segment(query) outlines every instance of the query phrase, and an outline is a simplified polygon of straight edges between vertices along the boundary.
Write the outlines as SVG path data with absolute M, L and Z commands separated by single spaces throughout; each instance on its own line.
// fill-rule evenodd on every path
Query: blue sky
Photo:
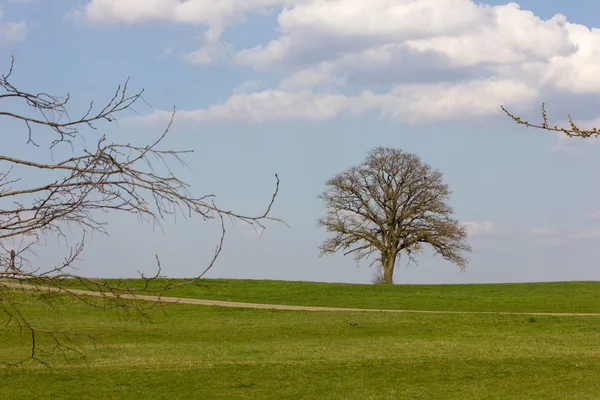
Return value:
M 132 90 L 144 89 L 148 105 L 138 104 L 135 113 L 121 115 L 118 126 L 103 125 L 101 130 L 115 140 L 147 142 L 160 133 L 173 106 L 179 110 L 177 121 L 164 146 L 196 151 L 186 159 L 193 171 L 177 170 L 190 183 L 195 194 L 215 193 L 220 206 L 257 214 L 267 204 L 274 186 L 274 173 L 281 177 L 281 193 L 272 212 L 291 226 L 270 223 L 260 241 L 246 225 L 229 226 L 224 252 L 209 276 L 369 283 L 374 271 L 366 262 L 357 266 L 349 256 L 318 257 L 318 246 L 328 234 L 315 225 L 324 208 L 318 197 L 329 177 L 361 161 L 373 146 L 395 147 L 419 154 L 425 162 L 442 171 L 453 192 L 452 201 L 456 217 L 468 225 L 473 249 L 466 272 L 426 252 L 419 259 L 419 266 L 397 266 L 396 283 L 437 283 L 577 280 L 600 280 L 600 161 L 596 141 L 566 140 L 550 133 L 519 127 L 499 112 L 500 103 L 531 120 L 539 116 L 539 104 L 545 100 L 552 119 L 561 123 L 569 112 L 585 126 L 600 118 L 600 31 L 593 29 L 600 6 L 588 1 L 529 0 L 516 3 L 493 1 L 474 3 L 468 0 L 301 0 L 145 0 L 100 0 L 84 1 L 0 0 L 0 69 L 7 69 L 12 54 L 16 59 L 14 82 L 24 89 L 59 94 L 71 92 L 75 114 L 91 100 L 107 100 L 117 85 L 129 77 Z M 108 217 L 110 237 L 94 236 L 78 266 L 79 272 L 93 276 L 134 276 L 138 270 L 151 272 L 157 252 L 168 276 L 192 276 L 204 268 L 218 239 L 218 225 L 194 219 L 164 223 L 164 233 L 124 215 Z M 49 156 L 25 145 L 25 134 L 20 125 L 2 121 L 2 154 Z M 65 246 L 50 239 L 44 254 L 58 258 Z

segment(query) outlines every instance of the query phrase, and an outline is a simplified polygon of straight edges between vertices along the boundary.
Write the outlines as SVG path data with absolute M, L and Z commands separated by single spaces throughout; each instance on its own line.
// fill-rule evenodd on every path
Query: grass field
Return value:
M 21 368 L 0 368 L 0 399 L 424 399 L 598 399 L 600 391 L 600 317 L 532 317 L 515 315 L 453 315 L 282 311 L 179 305 L 168 305 L 165 316 L 159 309 L 151 311 L 151 323 L 116 312 L 108 312 L 83 306 L 62 294 L 54 309 L 40 304 L 46 294 L 17 292 L 19 303 L 36 323 L 94 335 L 98 340 L 96 348 L 84 341 L 85 358 L 73 355 L 45 355 L 53 366 L 52 370 L 34 363 Z M 203 282 L 206 286 L 182 289 L 179 294 L 191 297 L 271 303 L 358 307 L 502 311 L 598 312 L 600 283 L 569 283 L 490 285 L 396 286 L 318 284 L 290 282 L 213 280 Z M 0 329 L 0 362 L 12 361 L 26 355 L 28 348 L 15 331 L 1 324 Z
M 561 312 L 600 313 L 600 282 L 569 282 L 459 285 L 370 285 L 284 281 L 215 279 L 202 281 L 197 285 L 174 289 L 166 293 L 167 296 L 261 303 L 295 305 L 361 308 L 433 310 L 468 311 L 525 312 Z M 162 287 L 170 283 L 176 284 L 182 280 L 159 279 L 153 282 L 153 287 Z M 129 287 L 139 287 L 144 283 L 140 280 L 121 280 L 120 283 Z M 79 283 L 71 282 L 70 286 L 84 288 Z M 118 280 L 107 280 L 114 285 L 119 284 Z

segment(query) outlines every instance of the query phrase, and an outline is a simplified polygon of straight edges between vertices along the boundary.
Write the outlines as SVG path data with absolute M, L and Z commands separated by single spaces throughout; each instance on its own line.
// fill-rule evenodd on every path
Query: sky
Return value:
M 419 154 L 423 161 L 442 172 L 453 193 L 450 202 L 456 218 L 466 225 L 472 250 L 466 272 L 430 253 L 420 254 L 418 265 L 397 264 L 395 283 L 459 283 L 600 280 L 600 161 L 597 139 L 581 140 L 519 126 L 502 113 L 500 105 L 533 122 L 540 120 L 540 104 L 545 101 L 551 121 L 563 125 L 569 112 L 585 128 L 600 122 L 600 31 L 596 27 L 600 4 L 586 0 L 526 0 L 520 2 L 453 0 L 92 0 L 80 1 L 0 0 L 0 71 L 5 73 L 15 56 L 13 83 L 24 90 L 71 95 L 73 116 L 85 109 L 90 100 L 105 102 L 128 77 L 131 91 L 144 89 L 144 100 L 133 111 L 120 115 L 118 124 L 103 124 L 89 138 L 105 132 L 113 141 L 147 143 L 162 133 L 174 106 L 178 110 L 175 124 L 163 144 L 165 148 L 195 150 L 185 158 L 191 169 L 175 168 L 175 172 L 188 182 L 194 195 L 215 194 L 217 205 L 248 214 L 262 214 L 275 187 L 275 172 L 282 182 L 272 213 L 290 226 L 270 221 L 260 237 L 248 225 L 228 223 L 224 250 L 208 277 L 247 278 L 370 283 L 376 270 L 367 263 L 339 255 L 320 257 L 318 247 L 329 235 L 315 223 L 326 210 L 318 197 L 329 178 L 364 159 L 370 149 L 381 145 Z M 160 255 L 163 276 L 192 277 L 204 269 L 219 239 L 219 223 L 197 219 L 165 221 L 161 230 L 138 222 L 134 216 L 107 214 L 109 236 L 94 235 L 77 265 L 77 273 L 98 277 L 130 277 L 155 269 L 155 254 Z M 43 158 L 51 155 L 27 144 L 24 126 L 4 119 L 0 125 L 1 154 Z M 50 239 L 39 253 L 38 263 L 48 263 L 64 254 L 65 243 Z

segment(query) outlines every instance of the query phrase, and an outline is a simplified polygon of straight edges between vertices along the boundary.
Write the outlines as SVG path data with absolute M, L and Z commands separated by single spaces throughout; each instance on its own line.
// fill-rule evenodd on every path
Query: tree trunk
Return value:
M 383 283 L 386 284 L 393 284 L 393 275 L 396 258 L 396 254 L 390 254 L 382 258 L 382 264 L 384 275 Z

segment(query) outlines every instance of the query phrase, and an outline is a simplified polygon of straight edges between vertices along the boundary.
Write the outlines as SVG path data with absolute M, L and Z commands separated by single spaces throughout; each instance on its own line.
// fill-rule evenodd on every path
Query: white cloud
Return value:
M 182 59 L 194 64 L 212 64 L 231 58 L 231 50 L 228 44 L 220 42 L 221 33 L 228 27 L 245 21 L 247 13 L 266 9 L 270 6 L 282 3 L 282 0 L 246 0 L 242 1 L 234 0 L 90 0 L 87 4 L 79 9 L 69 12 L 69 17 L 93 23 L 122 23 L 131 24 L 158 21 L 168 21 L 202 26 L 206 28 L 204 35 L 204 42 L 197 50 L 184 55 Z
M 535 241 L 539 244 L 546 246 L 555 247 L 559 247 L 566 246 L 570 243 L 568 239 L 568 238 L 557 236 L 549 236 L 545 237 L 540 237 Z
M 540 226 L 531 228 L 528 233 L 535 238 L 535 242 L 541 245 L 555 247 L 559 247 L 564 246 L 568 244 L 570 239 L 567 235 L 561 235 L 559 229 L 555 227 Z
M 21 41 L 25 40 L 27 33 L 27 25 L 25 21 L 15 22 L 2 22 L 3 16 L 2 10 L 0 7 L 0 43 L 12 43 Z
M 243 239 L 249 239 L 256 240 L 260 241 L 264 236 L 267 228 L 262 228 L 258 226 L 254 226 L 247 224 L 242 224 L 242 225 L 234 227 L 234 235 L 239 237 Z
M 132 23 L 161 20 L 199 25 L 207 29 L 202 46 L 181 58 L 191 63 L 206 64 L 228 62 L 274 73 L 280 80 L 279 86 L 251 93 L 236 93 L 224 102 L 205 109 L 180 112 L 179 119 L 216 122 L 224 120 L 261 122 L 290 119 L 322 120 L 336 117 L 345 112 L 356 114 L 374 112 L 386 117 L 411 123 L 488 116 L 498 112 L 501 103 L 518 112 L 539 102 L 542 91 L 546 102 L 552 102 L 551 95 L 566 91 L 577 93 L 600 93 L 600 30 L 571 23 L 561 13 L 545 21 L 514 3 L 491 6 L 467 0 L 279 0 L 90 0 L 80 12 L 87 21 Z M 222 29 L 244 21 L 249 12 L 271 9 L 279 6 L 278 26 L 279 38 L 235 52 L 232 45 L 219 42 Z M 569 146 L 558 146 L 552 151 L 573 151 Z M 145 121 L 156 119 L 163 113 L 157 112 Z M 374 93 L 373 85 L 385 85 Z
M 308 91 L 288 92 L 270 89 L 261 92 L 247 93 L 243 91 L 237 91 L 224 103 L 213 105 L 206 109 L 193 110 L 189 111 L 182 110 L 177 112 L 176 121 L 181 122 L 191 121 L 198 122 L 263 122 L 292 119 L 324 120 L 335 117 L 343 111 L 351 108 L 352 99 L 342 95 L 316 94 Z M 158 123 L 162 124 L 170 118 L 170 113 L 165 111 L 157 111 L 150 115 L 131 118 L 136 122 L 149 124 Z
M 577 50 L 574 42 L 570 40 L 565 17 L 559 14 L 547 21 L 542 20 L 529 11 L 521 10 L 515 2 L 507 5 L 492 7 L 494 17 L 492 23 L 487 24 L 477 21 L 478 29 L 474 32 L 469 32 L 457 35 L 450 35 L 446 34 L 427 39 L 407 41 L 409 46 L 421 51 L 432 50 L 447 56 L 455 66 L 467 66 L 485 63 L 498 64 L 503 64 L 539 61 L 545 61 L 552 57 L 573 55 Z
M 212 43 L 209 42 L 196 50 L 183 56 L 185 60 L 193 64 L 213 64 L 222 62 L 229 58 L 232 51 L 231 45 L 222 42 Z
M 325 1 L 308 0 L 287 5 L 278 20 L 282 35 L 268 44 L 240 51 L 234 57 L 235 62 L 263 70 L 272 70 L 283 75 L 279 90 L 297 91 L 307 87 L 317 91 L 325 85 L 331 93 L 344 86 L 369 86 L 373 84 L 391 84 L 395 86 L 389 93 L 375 95 L 369 92 L 346 100 L 344 109 L 352 108 L 356 111 L 375 110 L 386 116 L 403 121 L 418 122 L 427 119 L 453 119 L 496 114 L 500 104 L 524 107 L 538 101 L 540 92 L 547 84 L 561 90 L 562 81 L 553 78 L 553 72 L 562 60 L 572 60 L 591 52 L 583 44 L 593 41 L 593 33 L 585 34 L 580 25 L 567 23 L 565 16 L 558 15 L 546 21 L 512 3 L 494 7 L 476 4 L 469 0 L 421 1 L 403 0 L 398 1 L 378 0 L 367 2 L 356 0 L 333 0 Z
M 243 83 L 233 89 L 233 93 L 236 94 L 245 94 L 249 92 L 261 90 L 260 89 L 262 86 L 262 82 L 257 79 L 253 79 L 255 80 L 250 80 Z
M 489 21 L 492 16 L 489 7 L 477 5 L 469 0 L 394 0 L 372 0 L 368 2 L 360 0 L 294 1 L 279 16 L 279 24 L 283 32 L 288 33 L 299 30 L 313 34 L 348 37 L 348 36 L 374 38 L 380 41 L 384 38 L 397 40 L 450 33 L 459 33 L 471 30 L 483 21 Z
M 236 58 L 239 63 L 253 65 L 259 68 L 276 67 L 281 63 L 314 62 L 336 59 L 340 56 L 358 53 L 385 45 L 405 45 L 420 52 L 432 51 L 444 57 L 455 66 L 469 66 L 486 63 L 505 64 L 519 62 L 543 61 L 556 56 L 567 56 L 576 52 L 578 44 L 566 26 L 575 26 L 567 23 L 564 16 L 558 15 L 547 21 L 542 20 L 529 11 L 521 10 L 516 3 L 493 7 L 477 4 L 470 0 L 397 0 L 374 0 L 367 2 L 360 0 L 333 0 L 325 1 L 309 0 L 294 3 L 282 11 L 278 20 L 283 35 L 264 46 L 259 46 L 241 51 Z
M 288 91 L 280 89 L 270 89 L 252 93 L 240 92 L 235 93 L 224 103 L 213 105 L 206 109 L 178 111 L 177 121 L 212 122 L 226 122 L 239 121 L 260 123 L 281 120 L 327 120 L 337 117 L 343 113 L 359 115 L 369 112 L 376 112 L 381 116 L 395 120 L 413 123 L 450 119 L 470 118 L 499 112 L 498 104 L 517 104 L 537 97 L 537 92 L 519 82 L 488 80 L 462 83 L 399 85 L 387 94 L 376 94 L 368 90 L 355 96 L 300 90 Z M 145 123 L 166 122 L 171 113 L 158 111 L 148 116 L 133 117 L 134 121 Z
M 281 82 L 280 87 L 287 90 L 311 87 L 329 84 L 333 82 L 332 71 L 330 65 L 324 63 L 317 67 L 318 68 L 301 70 L 292 74 Z
M 135 23 L 151 21 L 169 21 L 202 25 L 211 28 L 207 37 L 210 41 L 215 42 L 225 27 L 244 21 L 247 12 L 263 9 L 269 6 L 281 3 L 281 0 L 246 0 L 242 1 L 232 0 L 90 0 L 78 14 L 88 21 L 100 23 Z
M 530 230 L 531 235 L 538 237 L 554 237 L 559 236 L 559 231 L 557 228 L 551 227 L 535 227 Z
M 574 231 L 570 236 L 576 239 L 595 239 L 600 238 L 600 227 L 586 227 L 582 228 L 579 228 Z
M 278 0 L 247 0 L 243 2 L 238 2 L 231 0 L 210 1 L 204 0 L 91 0 L 84 8 L 83 12 L 86 19 L 98 22 L 124 22 L 131 23 L 158 20 L 169 20 L 178 22 L 195 23 L 206 25 L 211 25 L 217 20 L 235 22 L 243 17 L 246 11 L 278 3 Z
M 9 43 L 19 42 L 25 40 L 27 32 L 27 26 L 25 21 L 21 21 L 17 23 L 13 22 L 9 22 L 5 23 L 0 22 L 0 42 Z
M 488 221 L 481 222 L 469 221 L 465 221 L 461 223 L 466 228 L 468 236 L 492 235 L 498 233 L 498 229 L 492 222 Z
M 280 88 L 285 89 L 311 88 L 326 85 L 368 85 L 384 83 L 424 82 L 435 91 L 445 88 L 456 92 L 456 96 L 447 95 L 445 99 L 453 98 L 460 103 L 472 102 L 474 106 L 482 106 L 478 115 L 494 114 L 499 104 L 517 100 L 524 105 L 538 100 L 540 90 L 546 88 L 576 92 L 600 92 L 600 31 L 567 22 L 566 17 L 559 14 L 548 20 L 542 20 L 530 11 L 523 10 L 515 3 L 493 7 L 475 3 L 470 0 L 397 0 L 375 0 L 368 2 L 360 0 L 307 0 L 289 4 L 281 13 L 278 20 L 282 35 L 266 44 L 239 51 L 234 58 L 235 62 L 262 70 L 271 70 L 284 76 Z M 445 118 L 449 116 L 447 104 L 427 93 L 426 101 L 436 103 L 424 105 L 430 110 L 416 114 L 425 116 L 437 110 L 437 117 Z M 511 84 L 481 85 L 486 80 Z M 455 104 L 450 109 L 461 110 L 465 105 Z M 491 94 L 493 99 L 487 101 L 484 97 Z M 511 92 L 510 87 L 517 87 L 516 92 Z
M 163 51 L 159 57 L 159 59 L 169 58 L 168 57 L 173 53 L 173 49 L 174 48 L 166 46 Z
M 582 25 L 568 24 L 566 28 L 569 34 L 569 39 L 577 45 L 577 51 L 569 55 L 557 55 L 547 64 L 540 68 L 543 73 L 543 79 L 548 82 L 565 91 L 581 93 L 598 93 L 600 90 L 600 81 L 597 76 L 600 76 L 600 30 L 595 28 L 590 29 Z
M 575 240 L 588 239 L 596 239 L 600 238 L 600 227 L 582 227 L 571 229 L 565 232 L 561 232 L 557 227 L 534 227 L 529 231 L 530 235 L 535 237 L 537 242 L 544 245 L 559 246 L 566 245 Z M 600 216 L 600 213 L 593 213 L 594 217 Z
M 598 209 L 597 211 L 589 212 L 585 214 L 585 218 L 592 219 L 600 219 L 600 212 Z
M 231 58 L 232 50 L 229 44 L 220 42 L 221 35 L 227 27 L 244 22 L 248 12 L 263 10 L 273 5 L 280 4 L 283 0 L 246 0 L 242 1 L 232 0 L 90 0 L 82 8 L 69 12 L 68 16 L 75 19 L 81 19 L 93 23 L 120 23 L 131 24 L 155 21 L 168 21 L 202 26 L 206 29 L 204 33 L 204 43 L 196 50 L 182 56 L 182 59 L 193 64 L 215 64 Z
M 396 119 L 405 120 L 413 123 L 434 119 L 461 119 L 492 114 L 499 112 L 499 104 L 518 104 L 535 99 L 538 95 L 537 91 L 520 82 L 516 81 L 490 79 L 458 83 L 409 85 L 402 85 L 393 90 L 389 95 L 378 96 L 387 99 L 384 109 L 385 113 Z

